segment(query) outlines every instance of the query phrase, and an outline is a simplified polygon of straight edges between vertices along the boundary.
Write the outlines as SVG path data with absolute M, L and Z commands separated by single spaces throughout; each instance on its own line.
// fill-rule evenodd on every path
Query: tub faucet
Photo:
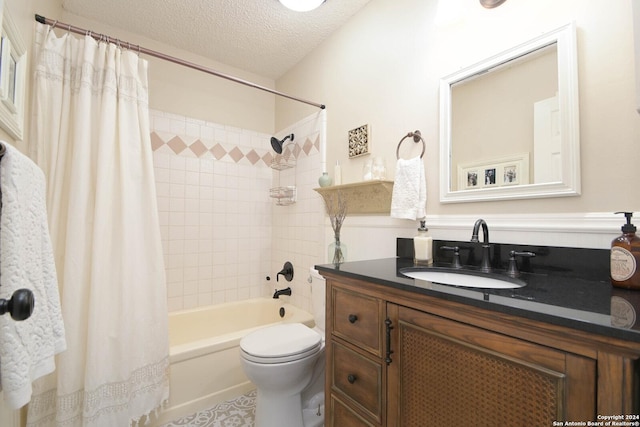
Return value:
M 491 272 L 490 252 L 489 233 L 488 226 L 483 219 L 478 219 L 475 223 L 473 229 L 471 240 L 471 242 L 479 242 L 479 238 L 478 235 L 480 226 L 482 226 L 483 232 L 482 259 L 480 269 L 483 272 Z
M 276 290 L 273 296 L 274 299 L 279 299 L 280 296 L 283 295 L 291 296 L 292 292 L 291 288 L 289 287 L 287 287 L 287 288 L 279 290 Z
M 279 276 L 282 275 L 288 281 L 292 281 L 294 274 L 294 269 L 292 264 L 288 261 L 284 264 L 282 271 L 278 272 L 276 276 L 276 280 L 279 281 Z

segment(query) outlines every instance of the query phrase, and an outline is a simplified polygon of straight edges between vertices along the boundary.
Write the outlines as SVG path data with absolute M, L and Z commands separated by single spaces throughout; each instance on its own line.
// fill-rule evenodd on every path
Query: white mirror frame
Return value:
M 0 50 L 1 54 L 0 69 L 0 126 L 17 140 L 23 140 L 23 129 L 25 101 L 25 80 L 27 65 L 26 46 L 21 37 L 19 31 L 4 5 L 0 21 L 1 33 Z
M 571 23 L 447 76 L 441 79 L 440 86 L 440 202 L 445 203 L 453 203 L 551 197 L 580 196 L 580 154 L 578 76 L 576 32 L 575 24 Z M 559 101 L 562 160 L 561 165 L 561 181 L 513 186 L 452 191 L 451 186 L 452 174 L 458 171 L 452 170 L 451 159 L 452 150 L 451 131 L 451 86 L 464 79 L 482 72 L 486 72 L 507 62 L 557 42 L 558 68 L 558 95 Z

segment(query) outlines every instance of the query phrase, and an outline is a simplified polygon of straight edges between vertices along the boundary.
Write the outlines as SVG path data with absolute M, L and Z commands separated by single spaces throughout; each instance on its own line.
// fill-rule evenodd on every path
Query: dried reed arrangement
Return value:
M 340 237 L 340 231 L 347 214 L 347 203 L 339 190 L 338 192 L 326 196 L 324 199 L 326 211 L 330 219 L 334 233 L 335 243 L 334 241 L 335 249 L 333 252 L 332 263 L 337 264 L 344 262 L 344 254 L 341 246 Z

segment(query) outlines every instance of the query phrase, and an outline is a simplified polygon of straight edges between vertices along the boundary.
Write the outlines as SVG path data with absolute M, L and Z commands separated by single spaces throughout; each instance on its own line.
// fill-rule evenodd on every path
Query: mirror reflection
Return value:
M 569 195 L 579 194 L 579 160 L 577 84 L 574 27 L 570 25 L 444 78 L 441 87 L 441 183 L 441 201 L 447 202 Z
M 451 136 L 452 140 L 451 161 L 453 168 L 451 187 L 457 190 L 485 188 L 494 185 L 511 185 L 559 181 L 559 162 L 560 154 L 558 128 L 553 124 L 557 122 L 558 105 L 557 50 L 553 44 L 484 73 L 453 84 L 451 88 Z M 555 174 L 551 168 L 535 166 L 554 163 Z

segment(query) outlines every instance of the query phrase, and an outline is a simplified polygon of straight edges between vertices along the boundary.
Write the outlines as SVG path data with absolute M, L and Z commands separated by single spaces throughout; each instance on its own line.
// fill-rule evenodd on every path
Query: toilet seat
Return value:
M 320 334 L 300 323 L 291 323 L 287 324 L 280 324 L 260 329 L 249 334 L 242 338 L 240 342 L 240 346 L 242 357 L 253 362 L 265 364 L 283 363 L 302 359 L 313 355 L 321 350 L 322 342 L 322 338 Z

